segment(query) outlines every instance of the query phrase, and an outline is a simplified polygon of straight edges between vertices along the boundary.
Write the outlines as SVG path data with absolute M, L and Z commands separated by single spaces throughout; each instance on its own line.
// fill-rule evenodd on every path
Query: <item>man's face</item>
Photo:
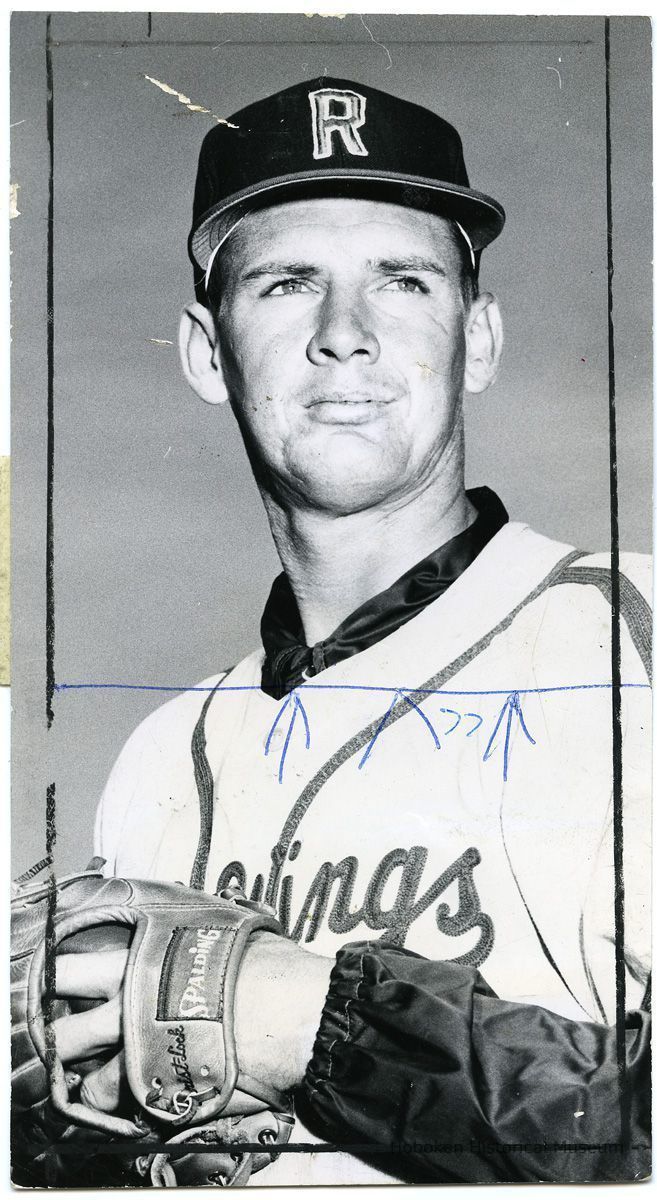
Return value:
M 402 505 L 426 487 L 460 446 L 466 312 L 461 287 L 461 258 L 451 227 L 441 217 L 393 204 L 361 200 L 317 199 L 288 203 L 247 216 L 231 235 L 221 263 L 221 297 L 217 322 L 224 379 L 259 481 L 273 494 L 313 508 L 344 514 L 373 507 Z

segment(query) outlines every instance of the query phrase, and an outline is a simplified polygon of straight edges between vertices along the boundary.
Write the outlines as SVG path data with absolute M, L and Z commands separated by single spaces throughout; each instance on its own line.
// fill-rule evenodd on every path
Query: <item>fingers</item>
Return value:
M 104 999 L 108 999 L 116 994 L 120 989 L 127 961 L 127 950 L 118 950 L 77 954 L 61 954 L 56 957 L 56 992 L 58 996 Z
M 63 1062 L 71 1062 L 91 1058 L 113 1047 L 119 1042 L 121 1026 L 121 998 L 117 995 L 105 1003 L 84 1013 L 63 1016 L 52 1023 L 56 1039 L 57 1053 Z
M 125 1085 L 125 1071 L 124 1054 L 122 1051 L 97 1070 L 89 1073 L 85 1078 L 80 1089 L 80 1100 L 88 1106 L 107 1112 L 115 1112 L 120 1106 L 122 1089 Z

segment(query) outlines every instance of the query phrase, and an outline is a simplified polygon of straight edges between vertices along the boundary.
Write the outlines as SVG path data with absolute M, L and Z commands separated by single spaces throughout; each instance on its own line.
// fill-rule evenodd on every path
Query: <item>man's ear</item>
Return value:
M 503 344 L 503 330 L 501 314 L 497 301 L 490 293 L 482 293 L 472 304 L 466 322 L 466 353 L 464 377 L 464 386 L 469 393 L 482 393 L 496 378 L 500 362 Z
M 223 373 L 216 330 L 213 317 L 209 310 L 196 301 L 184 308 L 181 316 L 179 328 L 179 349 L 182 368 L 188 382 L 199 397 L 207 403 L 216 404 L 226 402 L 228 395 Z

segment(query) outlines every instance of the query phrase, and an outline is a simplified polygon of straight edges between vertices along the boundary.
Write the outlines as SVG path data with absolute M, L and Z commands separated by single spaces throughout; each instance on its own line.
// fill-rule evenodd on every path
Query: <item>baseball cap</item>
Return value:
M 204 300 L 206 271 L 220 245 L 246 213 L 288 200 L 324 195 L 379 199 L 428 210 L 456 222 L 470 247 L 474 259 L 501 232 L 506 218 L 502 206 L 490 197 L 470 187 L 459 134 L 452 125 L 424 107 L 373 88 L 342 79 L 324 76 L 289 87 L 242 109 L 208 132 L 201 147 L 193 208 L 193 221 L 189 244 L 198 298 Z

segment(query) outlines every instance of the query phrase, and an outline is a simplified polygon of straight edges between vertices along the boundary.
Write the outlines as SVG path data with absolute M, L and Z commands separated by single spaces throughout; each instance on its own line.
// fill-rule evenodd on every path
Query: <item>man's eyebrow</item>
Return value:
M 319 274 L 319 268 L 308 263 L 298 262 L 291 262 L 284 260 L 276 260 L 262 263 L 241 275 L 241 279 L 245 281 L 258 279 L 266 276 L 297 277 L 307 277 Z
M 445 266 L 436 260 L 423 256 L 409 255 L 400 258 L 388 259 L 370 260 L 369 264 L 370 268 L 385 274 L 395 274 L 410 271 L 424 271 L 446 276 Z
M 413 271 L 421 271 L 433 273 L 444 277 L 447 271 L 442 263 L 434 259 L 420 255 L 407 255 L 393 259 L 370 259 L 367 263 L 368 269 L 376 273 L 395 275 Z M 240 275 L 241 281 L 251 281 L 273 276 L 284 278 L 288 277 L 311 278 L 322 273 L 320 267 L 307 262 L 291 261 L 281 259 L 263 262 Z

